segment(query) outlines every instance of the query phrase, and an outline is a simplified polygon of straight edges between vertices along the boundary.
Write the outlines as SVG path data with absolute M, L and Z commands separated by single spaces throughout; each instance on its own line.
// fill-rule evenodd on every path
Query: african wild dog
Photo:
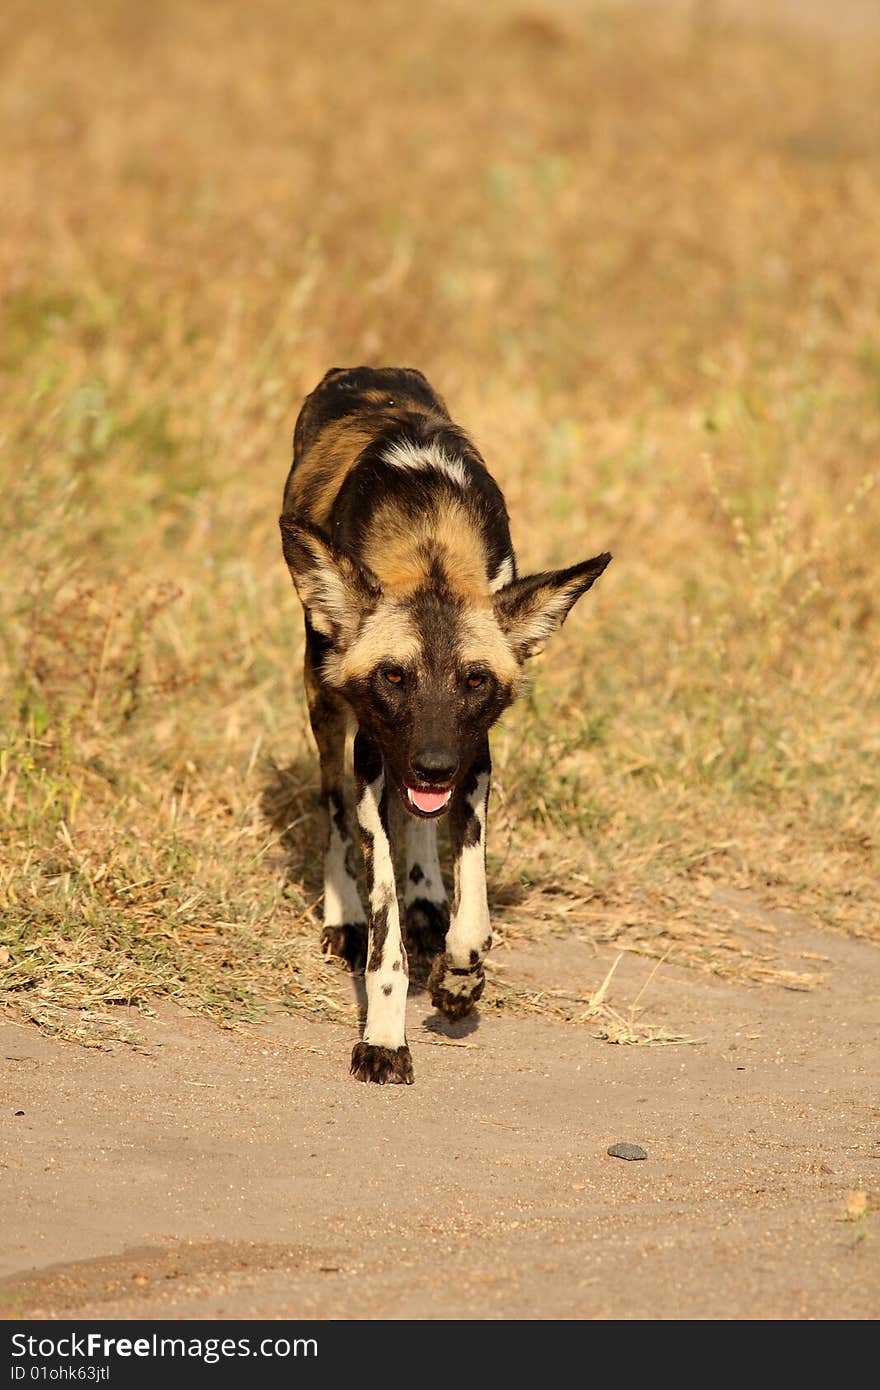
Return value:
M 435 957 L 428 981 L 433 1005 L 451 1019 L 465 1017 L 484 991 L 484 958 L 492 942 L 485 883 L 486 816 L 490 776 L 488 730 L 517 694 L 525 659 L 536 653 L 610 561 L 607 552 L 564 570 L 517 578 L 505 502 L 476 449 L 418 370 L 360 368 L 331 370 L 306 399 L 299 415 L 280 522 L 286 561 L 306 613 L 305 679 L 311 723 L 319 750 L 323 799 L 330 820 L 324 872 L 323 950 L 366 972 L 367 1017 L 363 1040 L 354 1047 L 350 1071 L 362 1081 L 411 1083 L 414 1073 L 404 1031 L 408 973 L 390 845 L 389 800 L 398 797 L 406 812 L 405 933 L 410 952 Z M 369 925 L 358 894 L 354 848 L 342 793 L 346 726 L 353 726 L 357 811 L 369 896 Z M 437 854 L 435 821 L 449 812 L 455 884 L 451 920 Z

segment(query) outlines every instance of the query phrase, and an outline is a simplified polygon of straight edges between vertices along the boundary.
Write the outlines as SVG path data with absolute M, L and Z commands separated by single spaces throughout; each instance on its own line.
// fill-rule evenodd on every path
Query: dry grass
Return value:
M 110 1004 L 164 995 L 235 1021 L 263 1002 L 350 1017 L 347 989 L 316 953 L 316 778 L 300 688 L 301 622 L 280 554 L 275 521 L 297 405 L 327 366 L 364 361 L 420 365 L 483 447 L 507 495 L 523 564 L 550 565 L 611 548 L 616 561 L 537 669 L 532 691 L 498 731 L 491 868 L 496 923 L 503 935 L 586 929 L 595 940 L 742 978 L 800 984 L 713 893 L 722 882 L 833 928 L 880 940 L 878 853 L 880 454 L 880 37 L 838 43 L 713 22 L 710 5 L 674 19 L 609 4 L 432 3 L 422 6 L 281 3 L 29 5 L 13 0 L 2 9 L 0 441 L 2 445 L 0 965 L 7 1003 L 42 1024 L 95 1042 L 116 1029 Z M 495 1006 L 566 1009 L 498 988 Z

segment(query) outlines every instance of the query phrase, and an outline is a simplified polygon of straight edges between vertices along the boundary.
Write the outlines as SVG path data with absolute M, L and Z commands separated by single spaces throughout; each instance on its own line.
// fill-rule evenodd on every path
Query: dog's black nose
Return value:
M 458 760 L 450 749 L 438 748 L 426 748 L 411 756 L 411 768 L 420 781 L 441 784 L 450 784 L 458 769 Z

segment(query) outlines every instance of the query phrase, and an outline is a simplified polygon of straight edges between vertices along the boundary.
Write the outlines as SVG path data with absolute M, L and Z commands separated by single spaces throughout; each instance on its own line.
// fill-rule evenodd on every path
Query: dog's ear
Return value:
M 605 569 L 612 557 L 609 553 L 604 553 L 582 563 L 563 570 L 539 573 L 514 580 L 495 595 L 493 601 L 496 618 L 510 641 L 519 662 L 542 651 L 547 639 L 564 621 L 577 599 L 588 590 Z
M 378 582 L 372 573 L 335 548 L 319 529 L 283 513 L 280 518 L 283 552 L 297 591 L 313 627 L 337 645 L 343 646 L 353 640 L 363 620 L 375 607 L 381 595 Z

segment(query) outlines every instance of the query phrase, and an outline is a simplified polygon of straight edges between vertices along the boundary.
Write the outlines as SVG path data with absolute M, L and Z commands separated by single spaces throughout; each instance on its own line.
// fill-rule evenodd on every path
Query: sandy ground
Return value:
M 440 1033 L 424 992 L 410 993 L 409 1032 L 417 1073 L 415 1087 L 368 1087 L 347 1076 L 351 1030 L 281 1017 L 243 1037 L 163 1006 L 154 1019 L 138 1017 L 146 1048 L 100 1052 L 58 1042 L 8 1020 L 1 1028 L 0 1308 L 6 1317 L 85 1318 L 871 1318 L 880 1315 L 880 1213 L 844 1221 L 848 1194 L 880 1189 L 880 950 L 754 911 L 753 926 L 797 967 L 822 971 L 822 983 L 812 993 L 739 986 L 663 965 L 646 992 L 650 1020 L 704 1040 L 694 1045 L 612 1046 L 593 1037 L 589 1026 L 485 1015 L 453 1039 Z M 576 935 L 503 952 L 508 978 L 571 991 L 594 987 L 613 958 Z M 615 999 L 632 999 L 652 963 L 626 956 L 614 980 Z M 643 1145 L 648 1161 L 626 1162 L 607 1156 L 608 1145 L 623 1140 Z

